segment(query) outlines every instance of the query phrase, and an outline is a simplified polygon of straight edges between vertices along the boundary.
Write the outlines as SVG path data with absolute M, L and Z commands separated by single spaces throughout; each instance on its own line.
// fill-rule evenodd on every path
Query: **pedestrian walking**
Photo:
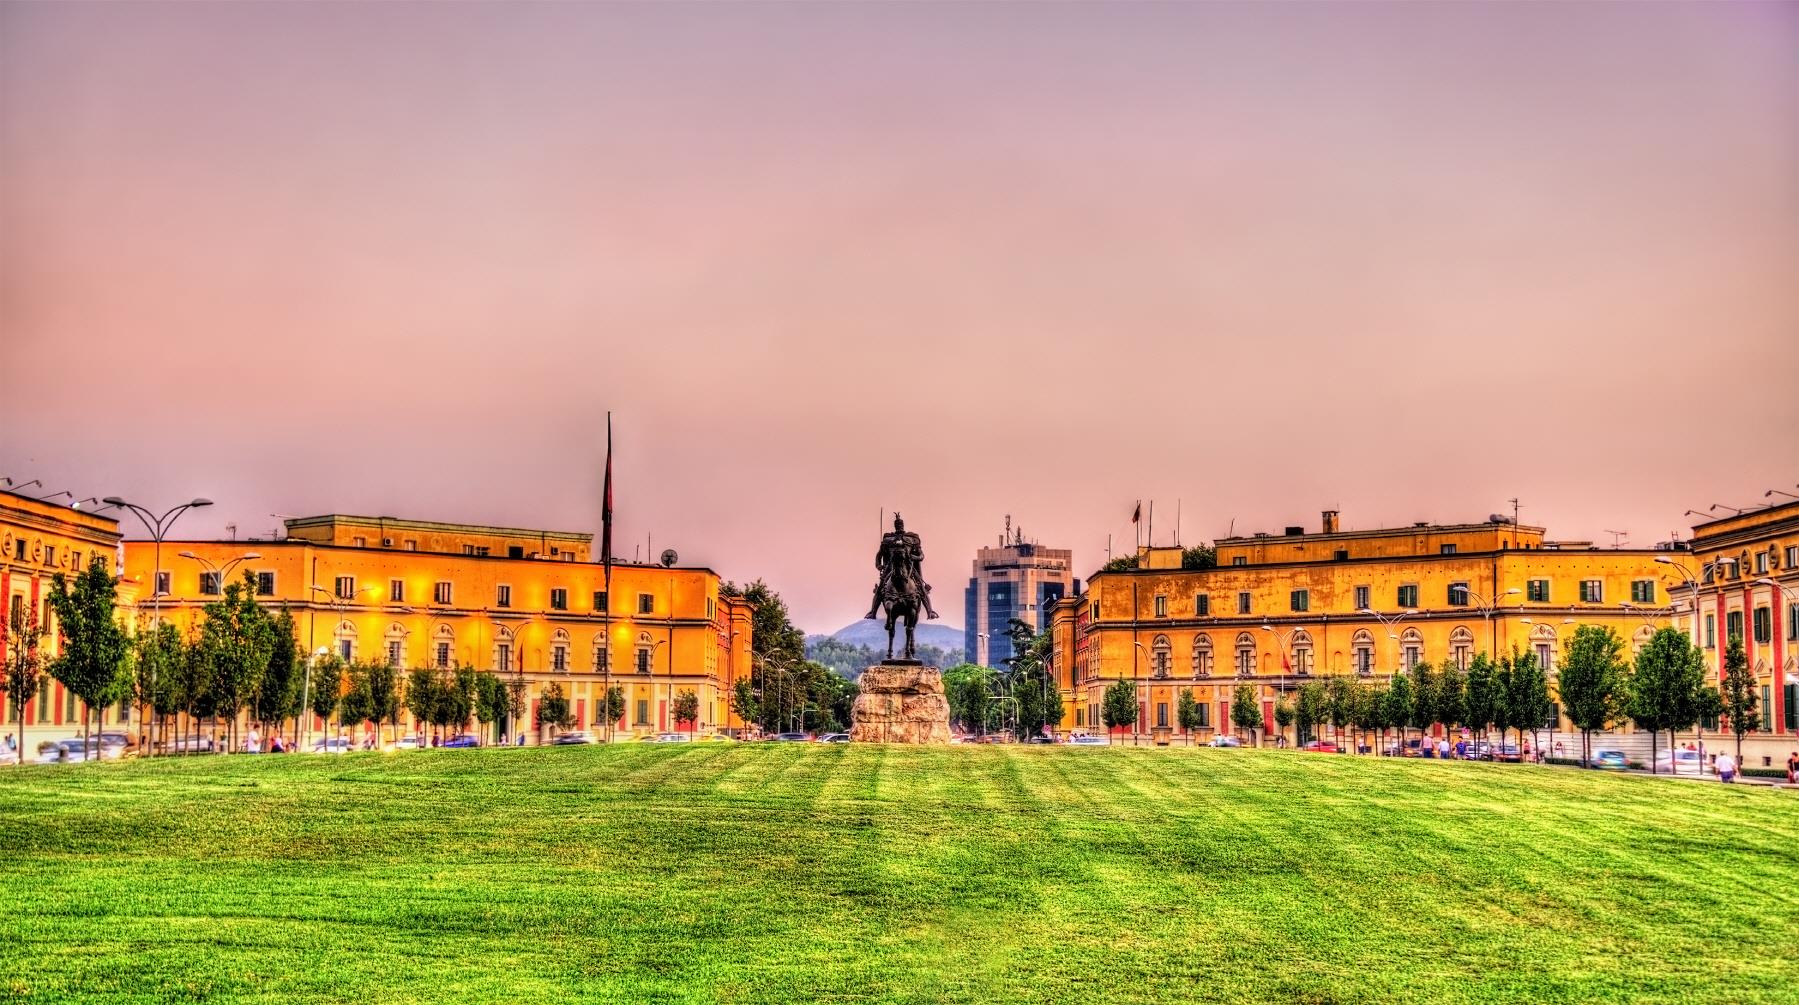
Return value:
M 1725 783 L 1732 783 L 1737 773 L 1738 767 L 1736 760 L 1729 752 L 1718 755 L 1716 763 L 1717 772 L 1721 781 Z
M 1449 759 L 1449 744 L 1446 738 L 1439 738 L 1437 745 L 1439 759 Z
M 1788 784 L 1799 784 L 1799 751 L 1794 751 L 1790 754 L 1787 764 L 1787 778 Z

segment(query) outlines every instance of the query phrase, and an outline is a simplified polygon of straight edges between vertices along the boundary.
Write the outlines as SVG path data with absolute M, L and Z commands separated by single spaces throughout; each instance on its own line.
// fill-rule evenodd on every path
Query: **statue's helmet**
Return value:
M 896 511 L 894 519 L 894 528 L 896 532 L 904 530 L 904 524 L 903 519 L 900 514 Z

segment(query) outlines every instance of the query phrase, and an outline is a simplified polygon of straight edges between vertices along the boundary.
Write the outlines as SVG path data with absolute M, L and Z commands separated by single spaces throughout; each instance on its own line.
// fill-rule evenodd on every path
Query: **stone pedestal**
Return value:
M 925 666 L 915 661 L 889 661 L 865 669 L 859 680 L 860 691 L 853 706 L 850 736 L 853 742 L 924 744 L 946 744 L 950 741 L 949 708 L 939 668 Z

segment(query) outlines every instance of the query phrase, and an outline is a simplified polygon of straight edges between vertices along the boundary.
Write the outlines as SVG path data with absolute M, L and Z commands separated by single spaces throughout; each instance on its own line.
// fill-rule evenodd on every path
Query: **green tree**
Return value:
M 1652 772 L 1659 757 L 1659 733 L 1689 726 L 1697 721 L 1704 707 L 1704 657 L 1684 633 L 1672 628 L 1665 628 L 1657 631 L 1636 655 L 1634 667 L 1625 689 L 1625 713 L 1637 727 L 1652 734 Z
M 697 693 L 690 688 L 680 690 L 676 695 L 673 704 L 673 718 L 677 727 L 685 721 L 691 736 L 699 715 L 699 699 Z
M 1139 561 L 1137 555 L 1122 555 L 1108 560 L 1102 567 L 1102 572 L 1119 572 L 1133 570 L 1138 567 Z
M 116 611 L 116 581 L 97 558 L 70 583 L 60 571 L 52 578 L 49 602 L 57 618 L 62 638 L 61 654 L 48 665 L 48 672 L 85 703 L 80 724 L 84 741 L 90 736 L 89 717 L 91 713 L 97 731 L 100 712 L 128 694 L 130 679 L 128 675 L 130 648 L 127 636 L 118 623 Z
M 1010 693 L 1017 700 L 1015 724 L 1018 739 L 1043 734 L 1046 728 L 1060 723 L 1063 713 L 1062 697 L 1049 668 L 1052 649 L 1051 635 L 1046 631 L 1037 633 L 1028 623 L 1018 619 L 1011 619 L 1008 624 L 1013 654 L 1006 662 L 1010 668 Z
M 1736 742 L 1736 760 L 1741 764 L 1741 746 L 1744 735 L 1762 728 L 1758 709 L 1757 682 L 1748 665 L 1743 639 L 1736 634 L 1728 638 L 1718 691 L 1723 715 Z
M 299 714 L 301 682 L 301 649 L 298 642 L 297 627 L 290 611 L 284 606 L 271 620 L 272 643 L 267 667 L 262 676 L 252 704 L 252 715 L 259 723 L 276 725 Z
M 1354 727 L 1354 713 L 1360 690 L 1364 690 L 1361 681 L 1334 675 L 1325 682 L 1327 706 L 1326 717 L 1332 726 L 1340 743 L 1344 729 Z
M 608 737 L 614 724 L 626 714 L 627 705 L 623 687 L 613 686 L 607 692 L 597 713 L 607 725 Z M 739 688 L 749 683 L 747 679 L 740 679 L 735 683 Z M 743 716 L 746 721 L 753 720 L 755 716 Z M 732 700 L 736 700 L 734 691 Z
M 573 711 L 560 683 L 552 682 L 543 691 L 539 702 L 537 716 L 537 725 L 540 729 L 546 726 L 567 730 L 575 722 Z
M 1284 699 L 1276 703 L 1273 710 L 1275 722 L 1279 730 L 1280 741 L 1284 743 L 1286 734 L 1285 730 L 1295 722 L 1295 710 L 1293 704 Z
M 1419 730 L 1422 736 L 1428 733 L 1431 726 L 1439 721 L 1440 681 L 1436 668 L 1428 661 L 1420 659 L 1407 674 L 1412 702 L 1408 719 L 1409 725 Z
M 1105 689 L 1102 698 L 1102 720 L 1107 729 L 1130 728 L 1137 722 L 1139 713 L 1135 681 L 1121 679 Z
M 399 722 L 399 714 L 402 709 L 400 675 L 398 668 L 383 660 L 369 663 L 365 672 L 372 721 L 377 725 L 378 732 L 383 722 L 392 726 L 397 738 Z
M 1386 728 L 1396 728 L 1399 732 L 1399 744 L 1402 755 L 1407 738 L 1406 728 L 1412 720 L 1414 704 L 1414 689 L 1411 682 L 1405 674 L 1395 674 L 1383 695 L 1382 704 L 1378 714 L 1381 722 L 1381 738 L 1383 748 Z
M 331 718 L 337 710 L 344 691 L 346 667 L 342 659 L 335 653 L 327 653 L 315 658 L 312 670 L 311 712 L 316 715 L 325 723 L 328 737 Z
M 1511 671 L 1508 677 L 1506 699 L 1509 718 L 1519 734 L 1519 743 L 1522 751 L 1522 734 L 1527 728 L 1533 733 L 1533 745 L 1538 744 L 1535 733 L 1543 728 L 1553 708 L 1546 676 L 1534 653 L 1514 649 L 1511 658 Z
M 1210 569 L 1217 567 L 1216 551 L 1213 545 L 1203 543 L 1183 550 L 1181 569 L 1188 570 Z
M 1492 727 L 1498 735 L 1498 743 L 1504 745 L 1507 731 L 1522 723 L 1512 705 L 1514 689 L 1513 683 L 1514 663 L 1509 657 L 1501 656 L 1494 665 L 1488 709 Z
M 271 619 L 255 600 L 255 576 L 246 570 L 243 581 L 226 585 L 220 599 L 207 604 L 203 610 L 198 641 L 198 657 L 205 666 L 209 689 L 211 714 L 225 719 L 235 748 L 236 716 L 248 705 L 267 671 L 275 642 Z
M 1464 705 L 1463 722 L 1472 729 L 1480 740 L 1484 741 L 1487 729 L 1495 720 L 1495 705 L 1497 690 L 1495 679 L 1495 667 L 1490 656 L 1484 651 L 1476 654 L 1470 662 L 1464 686 Z
M 1202 706 L 1195 696 L 1192 688 L 1182 688 L 1177 701 L 1177 721 L 1182 729 L 1189 734 L 1193 734 L 1203 727 Z
M 1249 742 L 1253 747 L 1256 743 L 1256 730 L 1264 725 L 1264 717 L 1258 701 L 1255 688 L 1248 684 L 1240 684 L 1234 689 L 1229 711 L 1229 717 L 1232 725 L 1249 733 Z
M 502 722 L 510 715 L 511 705 L 507 682 L 497 674 L 489 671 L 478 671 L 476 682 L 475 719 L 486 726 Z M 603 714 L 596 708 L 596 716 L 603 718 Z
M 1366 743 L 1367 747 L 1384 749 L 1384 735 L 1387 723 L 1384 717 L 1387 704 L 1387 688 L 1358 680 L 1350 709 L 1353 726 L 1362 734 L 1364 742 L 1372 732 L 1377 738 L 1374 743 Z M 1357 743 L 1358 748 L 1365 744 Z
M 1298 687 L 1294 703 L 1295 721 L 1298 727 L 1297 741 L 1303 744 L 1315 739 L 1314 731 L 1330 719 L 1331 699 L 1327 686 L 1319 681 L 1307 681 Z
M 1564 644 L 1564 652 L 1556 683 L 1556 692 L 1564 712 L 1582 738 L 1581 765 L 1589 765 L 1591 756 L 1591 733 L 1606 729 L 1623 714 L 1626 705 L 1624 688 L 1628 678 L 1628 668 L 1622 656 L 1626 642 L 1610 627 L 1580 625 Z
M 40 643 L 45 633 L 38 620 L 35 605 L 22 604 L 8 612 L 4 637 L 5 692 L 11 720 L 19 724 L 18 747 L 18 765 L 23 766 L 29 763 L 25 743 L 24 729 L 26 705 L 38 691 L 43 671 L 44 659 Z
M 184 665 L 187 661 L 186 642 L 175 624 L 165 622 L 152 626 L 147 617 L 140 617 L 138 631 L 133 641 L 135 653 L 133 661 L 135 703 L 150 710 L 149 732 L 144 737 L 146 750 L 153 751 L 166 740 L 157 731 L 183 708 L 181 693 Z
M 340 725 L 349 725 L 353 744 L 357 725 L 377 718 L 369 690 L 365 664 L 358 662 L 350 665 L 347 671 L 348 687 L 339 700 L 338 713 Z
M 728 581 L 720 587 L 723 594 L 746 599 L 752 606 L 751 662 L 753 687 L 759 696 L 756 721 L 764 731 L 780 731 L 783 719 L 805 704 L 807 671 L 801 666 L 807 661 L 805 635 L 791 623 L 787 604 L 776 591 L 759 579 L 742 588 Z
M 732 713 L 741 721 L 761 723 L 762 718 L 762 708 L 756 685 L 750 678 L 738 678 L 733 684 L 729 698 Z M 619 691 L 620 709 L 607 721 L 616 722 L 619 716 L 623 714 L 623 691 Z
M 1467 724 L 1466 676 L 1453 660 L 1446 660 L 1440 667 L 1438 673 L 1436 699 L 1437 720 L 1450 730 Z
M 961 663 L 943 672 L 946 699 L 950 706 L 952 723 L 965 732 L 985 732 L 994 688 L 995 670 L 972 663 Z

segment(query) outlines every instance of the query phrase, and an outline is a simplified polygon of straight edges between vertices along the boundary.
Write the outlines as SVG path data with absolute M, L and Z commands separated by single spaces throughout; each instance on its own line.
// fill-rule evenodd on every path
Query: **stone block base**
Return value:
M 939 668 L 910 663 L 881 663 L 866 669 L 859 679 L 860 692 L 853 705 L 851 735 L 852 742 L 923 744 L 946 744 L 950 741 L 949 708 Z

